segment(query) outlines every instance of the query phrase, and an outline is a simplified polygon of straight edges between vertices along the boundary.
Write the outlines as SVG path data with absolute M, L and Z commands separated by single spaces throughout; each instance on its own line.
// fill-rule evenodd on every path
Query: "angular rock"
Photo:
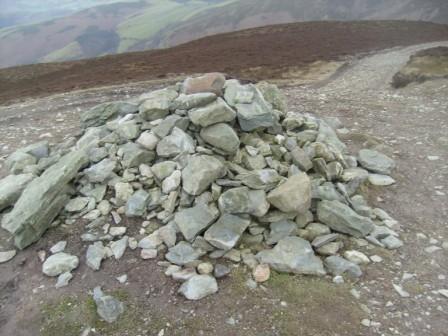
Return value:
M 57 276 L 61 274 L 66 272 L 70 272 L 78 267 L 79 263 L 78 257 L 62 252 L 51 255 L 51 256 L 46 259 L 42 266 L 42 272 L 48 276 Z
M 110 247 L 114 256 L 115 259 L 117 260 L 121 258 L 124 254 L 127 247 L 129 238 L 128 236 L 124 236 L 124 237 L 118 240 L 111 243 Z
M 81 151 L 75 151 L 67 154 L 63 157 L 55 164 L 47 169 L 42 175 L 29 183 L 16 203 L 13 210 L 2 218 L 2 227 L 14 235 L 15 245 L 21 250 L 39 239 L 44 232 L 49 228 L 53 220 L 61 210 L 69 199 L 68 192 L 69 191 L 68 184 L 76 175 L 80 168 L 89 161 L 85 153 Z
M 225 84 L 225 76 L 220 73 L 208 73 L 199 77 L 190 77 L 185 80 L 182 86 L 182 92 L 188 95 L 197 93 L 201 93 L 210 92 L 215 94 L 218 96 L 222 95 L 222 91 Z
M 214 147 L 227 153 L 227 154 L 231 154 L 235 153 L 238 149 L 240 145 L 240 141 L 236 133 L 233 128 L 226 124 L 222 123 L 219 123 L 202 129 L 200 133 L 201 138 L 207 143 Z
M 363 149 L 359 151 L 358 160 L 361 166 L 375 173 L 386 175 L 390 175 L 392 171 L 395 167 L 395 161 L 387 156 L 383 154 L 373 150 L 367 149 Z
M 202 254 L 201 252 L 195 249 L 188 242 L 182 241 L 170 248 L 168 253 L 164 256 L 167 260 L 174 264 L 182 266 L 191 262 L 198 259 Z
M 129 183 L 119 182 L 117 183 L 116 183 L 114 187 L 115 189 L 115 197 L 116 201 L 115 203 L 119 206 L 126 204 L 131 197 L 134 192 L 133 188 L 132 187 Z M 140 196 L 144 196 L 141 193 Z M 139 199 L 136 200 L 139 201 Z
M 369 174 L 368 179 L 369 183 L 376 186 L 388 186 L 393 184 L 397 182 L 391 177 L 387 175 L 375 174 Z
M 247 228 L 250 224 L 250 219 L 245 219 L 238 216 L 227 214 L 223 214 L 216 223 L 215 223 L 205 232 L 204 237 L 210 244 L 220 249 L 225 250 L 230 250 L 236 245 L 240 238 L 242 234 Z
M 83 128 L 94 127 L 104 125 L 108 121 L 113 119 L 121 115 L 137 112 L 137 106 L 131 103 L 123 102 L 117 101 L 119 102 L 114 102 L 104 103 L 96 106 L 82 114 L 81 115 L 81 124 Z
M 310 208 L 311 202 L 311 182 L 309 178 L 304 172 L 300 174 L 291 176 L 282 184 L 268 194 L 267 197 L 268 202 L 280 210 L 287 213 L 291 212 L 304 213 Z
M 237 188 L 233 188 L 228 190 L 221 195 L 218 201 L 219 207 L 222 213 L 241 214 L 249 214 L 258 217 L 264 216 L 269 211 L 269 204 L 266 199 L 266 193 L 262 190 L 251 190 L 246 187 L 241 187 Z
M 86 265 L 94 270 L 99 270 L 101 265 L 102 260 L 106 257 L 106 250 L 104 247 L 102 242 L 95 242 L 95 243 L 89 246 L 86 253 Z
M 262 169 L 258 170 L 255 170 L 237 175 L 235 178 L 241 181 L 246 186 L 252 189 L 269 191 L 276 187 L 282 180 L 282 177 L 278 174 L 276 170 L 272 169 Z
M 313 164 L 306 153 L 303 149 L 299 147 L 295 147 L 291 152 L 291 156 L 294 164 L 300 168 L 301 170 L 306 172 L 311 169 L 313 168 Z
M 224 98 L 229 105 L 233 107 L 239 104 L 249 104 L 253 102 L 254 98 L 254 92 L 250 86 L 246 85 L 241 85 L 238 80 L 233 79 L 226 81 Z
M 177 115 L 170 115 L 164 119 L 155 127 L 152 130 L 157 137 L 162 138 L 163 138 L 169 134 L 170 134 L 174 127 L 176 127 L 185 131 L 188 128 L 189 124 L 189 119 L 185 117 L 181 117 Z
M 285 113 L 287 109 L 287 100 L 285 96 L 282 92 L 276 85 L 265 82 L 260 82 L 255 85 L 260 91 L 267 102 L 271 104 L 273 108 L 282 112 Z
M 155 157 L 155 153 L 152 151 L 145 150 L 141 147 L 135 143 L 129 142 L 119 148 L 123 151 L 122 166 L 126 168 L 131 168 L 138 167 L 142 164 L 149 164 L 153 161 Z
M 198 125 L 202 127 L 207 127 L 214 124 L 221 123 L 230 122 L 234 120 L 236 116 L 236 112 L 229 106 L 226 103 L 223 99 L 219 98 L 215 101 L 205 106 L 199 108 L 193 109 L 188 112 L 188 116 L 193 124 Z
M 181 285 L 179 292 L 183 295 L 189 300 L 199 300 L 209 295 L 216 293 L 218 290 L 218 286 L 215 278 L 209 275 L 195 275 Z
M 180 109 L 181 110 L 190 110 L 195 108 L 204 106 L 214 101 L 218 98 L 215 93 L 207 92 L 200 92 L 202 93 L 188 94 L 180 94 L 173 102 L 171 106 L 172 110 Z
M 326 200 L 319 202 L 317 209 L 317 216 L 320 222 L 325 224 L 335 231 L 345 233 L 359 238 L 367 236 L 375 228 L 370 218 L 364 217 L 359 215 L 349 207 L 346 205 L 337 201 L 324 201 Z
M 240 126 L 243 131 L 252 131 L 257 129 L 264 128 L 272 127 L 276 125 L 276 121 L 273 113 L 271 108 L 264 99 L 260 91 L 253 85 L 249 85 L 254 94 L 254 100 L 249 104 L 238 104 L 236 105 L 238 121 Z
M 141 133 L 136 142 L 146 149 L 152 151 L 156 149 L 157 145 L 160 140 L 155 134 L 149 131 L 144 131 L 146 132 Z
M 59 275 L 55 287 L 58 288 L 64 287 L 68 285 L 70 280 L 74 277 L 73 276 L 70 272 L 66 272 Z
M 65 206 L 65 211 L 70 212 L 79 212 L 83 210 L 88 204 L 90 200 L 88 197 L 77 197 L 75 198 L 70 200 Z
M 195 143 L 191 136 L 186 133 L 180 129 L 176 127 L 174 127 L 170 135 L 164 138 L 158 143 L 157 148 L 157 154 L 161 157 L 173 157 L 183 153 L 193 154 L 195 151 Z
M 117 166 L 116 161 L 107 158 L 94 165 L 83 171 L 89 182 L 96 183 L 102 183 L 113 176 L 113 173 Z
M 216 208 L 210 207 L 202 203 L 200 203 L 195 206 L 191 208 L 182 210 L 176 213 L 174 219 L 175 223 L 186 240 L 193 241 L 196 237 L 196 236 L 202 232 L 212 224 L 218 217 L 219 213 Z
M 135 120 L 131 120 L 129 121 L 119 122 L 117 127 L 116 132 L 120 137 L 121 138 L 125 140 L 132 140 L 137 138 L 138 137 L 140 132 L 140 128 L 137 124 Z
M 95 302 L 98 315 L 104 320 L 109 323 L 113 323 L 118 319 L 120 315 L 124 313 L 124 304 L 114 297 L 109 295 L 105 295 L 102 291 L 100 287 L 96 287 L 93 292 L 93 297 Z
M 139 111 L 140 115 L 143 119 L 148 121 L 152 121 L 166 117 L 170 112 L 170 106 L 173 100 L 177 98 L 178 94 L 176 91 L 169 89 L 163 89 L 152 92 L 143 98 L 147 98 L 143 102 L 139 107 Z
M 256 257 L 259 262 L 263 264 L 267 264 L 276 271 L 297 274 L 320 275 L 325 275 L 326 273 L 323 267 L 322 261 L 315 255 L 309 242 L 298 237 L 286 237 L 278 242 L 278 244 L 272 249 L 259 252 Z
M 23 191 L 30 181 L 34 179 L 34 175 L 30 174 L 21 174 L 19 175 L 10 175 L 0 180 L 0 212 L 6 208 L 13 205 L 17 201 L 21 195 Z
M 341 275 L 345 273 L 352 277 L 357 278 L 361 276 L 362 272 L 358 265 L 355 264 L 339 256 L 330 256 L 325 259 L 324 263 L 328 270 L 334 275 Z
M 210 187 L 211 184 L 216 180 L 225 176 L 226 170 L 222 162 L 214 157 L 205 155 L 189 158 L 187 166 L 182 170 L 182 178 L 183 188 L 188 194 L 196 196 L 200 194 Z
M 132 195 L 128 200 L 126 204 L 126 216 L 131 217 L 142 217 L 145 215 L 147 207 L 148 207 L 150 196 L 147 192 L 141 189 L 132 194 Z
M 168 194 L 173 191 L 174 191 L 179 187 L 181 180 L 181 172 L 180 170 L 176 170 L 168 177 L 162 182 L 162 190 L 164 194 Z
M 53 254 L 59 253 L 64 251 L 67 245 L 67 241 L 60 241 L 54 245 L 50 248 L 50 252 Z

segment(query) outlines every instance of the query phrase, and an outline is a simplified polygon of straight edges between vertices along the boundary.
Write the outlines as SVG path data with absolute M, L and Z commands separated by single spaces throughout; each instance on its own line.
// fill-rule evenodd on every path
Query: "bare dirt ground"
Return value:
M 329 277 L 321 279 L 274 274 L 269 282 L 252 291 L 245 285 L 248 275 L 242 266 L 235 268 L 229 277 L 219 282 L 220 292 L 199 302 L 188 302 L 175 293 L 178 285 L 162 273 L 163 269 L 154 261 L 141 261 L 136 251 L 128 251 L 119 262 L 108 260 L 104 262 L 101 271 L 95 272 L 85 266 L 85 247 L 78 237 L 83 232 L 82 223 L 50 230 L 39 242 L 20 254 L 10 262 L 0 266 L 0 334 L 5 336 L 64 335 L 80 335 L 88 327 L 93 328 L 86 335 L 161 335 L 161 329 L 167 335 L 218 335 L 227 336 L 254 335 L 323 336 L 364 335 L 447 336 L 448 300 L 436 291 L 448 288 L 448 250 L 442 248 L 433 252 L 424 251 L 430 246 L 442 246 L 448 239 L 448 80 L 432 81 L 398 90 L 392 89 L 389 84 L 392 77 L 407 61 L 413 52 L 447 42 L 392 49 L 353 61 L 327 80 L 300 86 L 289 86 L 284 88 L 290 102 L 290 110 L 339 117 L 350 131 L 344 137 L 353 152 L 362 147 L 377 147 L 394 158 L 399 165 L 393 176 L 398 182 L 394 186 L 369 190 L 370 205 L 384 209 L 400 223 L 400 235 L 406 245 L 395 252 L 374 248 L 358 248 L 368 255 L 380 255 L 384 261 L 363 267 L 364 275 L 359 282 L 334 285 Z M 161 83 L 138 83 L 138 84 L 69 93 L 25 102 L 0 108 L 1 156 L 5 156 L 17 148 L 43 137 L 55 142 L 77 133 L 79 112 L 100 102 L 130 97 L 157 87 Z M 54 288 L 55 280 L 43 276 L 37 254 L 38 250 L 46 250 L 61 239 L 69 240 L 68 251 L 80 256 L 81 262 L 69 286 L 58 290 Z M 96 320 L 88 292 L 98 285 L 122 298 L 127 307 L 125 316 L 113 326 L 107 326 Z M 404 299 L 393 289 L 393 284 L 401 285 L 411 296 Z M 128 284 L 120 284 L 114 277 L 128 274 Z M 372 321 L 369 327 L 361 325 L 362 318 Z M 359 298 L 349 292 L 356 288 Z

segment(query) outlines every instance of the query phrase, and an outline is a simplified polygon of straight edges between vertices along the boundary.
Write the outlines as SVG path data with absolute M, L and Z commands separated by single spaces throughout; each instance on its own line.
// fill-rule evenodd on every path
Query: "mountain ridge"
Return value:
M 407 19 L 434 21 L 448 24 L 448 2 L 441 0 L 431 0 L 423 2 L 416 0 L 284 0 L 144 0 L 117 2 L 110 0 L 101 0 L 110 3 L 82 10 L 68 16 L 47 21 L 43 23 L 0 29 L 0 67 L 46 62 L 73 60 L 131 51 L 137 51 L 170 47 L 206 36 L 267 25 L 319 20 Z

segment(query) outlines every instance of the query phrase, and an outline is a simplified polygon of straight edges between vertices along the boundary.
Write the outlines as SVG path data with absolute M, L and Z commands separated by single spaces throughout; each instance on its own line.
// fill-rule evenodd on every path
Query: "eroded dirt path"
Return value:
M 362 297 L 366 298 L 371 312 L 370 319 L 382 325 L 374 328 L 380 333 L 388 335 L 447 335 L 448 300 L 434 291 L 448 287 L 448 252 L 446 248 L 432 252 L 424 250 L 431 246 L 439 247 L 448 241 L 448 81 L 442 80 L 413 85 L 401 90 L 392 89 L 389 84 L 393 76 L 407 61 L 410 55 L 424 47 L 414 46 L 380 53 L 360 60 L 327 83 L 304 87 L 286 89 L 292 108 L 298 111 L 310 111 L 322 116 L 338 116 L 350 131 L 345 137 L 353 151 L 363 147 L 376 147 L 392 156 L 398 164 L 394 177 L 398 182 L 395 186 L 379 189 L 370 194 L 371 205 L 386 209 L 400 224 L 402 237 L 406 245 L 398 251 L 386 254 L 382 264 L 368 269 L 366 276 L 357 287 Z M 401 298 L 393 288 L 391 284 L 401 284 L 410 294 L 411 298 Z M 413 275 L 411 279 L 403 280 L 405 273 Z M 448 44 L 439 43 L 424 46 L 429 47 Z
M 85 246 L 78 239 L 83 227 L 59 227 L 49 232 L 36 244 L 20 254 L 11 262 L 0 266 L 0 335 L 50 335 L 51 326 L 65 335 L 80 335 L 83 330 L 62 329 L 74 321 L 90 321 L 91 316 L 80 308 L 74 311 L 64 306 L 47 306 L 52 302 L 58 302 L 63 298 L 75 296 L 68 306 L 83 307 L 89 291 L 97 285 L 103 285 L 106 290 L 126 291 L 128 315 L 117 330 L 111 330 L 106 335 L 156 335 L 163 329 L 166 335 L 275 335 L 300 336 L 368 335 L 439 336 L 447 335 L 448 300 L 435 291 L 448 287 L 448 249 L 442 249 L 429 253 L 424 250 L 430 246 L 442 247 L 448 236 L 448 81 L 434 81 L 397 91 L 389 87 L 390 79 L 414 51 L 442 43 L 391 50 L 354 61 L 346 69 L 327 81 L 311 85 L 285 88 L 292 111 L 315 113 L 320 116 L 338 116 L 350 131 L 344 138 L 355 153 L 359 148 L 375 146 L 396 159 L 398 166 L 393 176 L 398 182 L 394 186 L 369 190 L 370 205 L 384 209 L 400 222 L 400 234 L 406 246 L 395 252 L 378 249 L 357 248 L 368 255 L 380 255 L 383 262 L 363 267 L 365 274 L 359 283 L 338 286 L 331 283 L 331 279 L 315 279 L 304 277 L 276 276 L 264 286 L 252 291 L 246 287 L 247 274 L 237 268 L 228 279 L 220 281 L 220 293 L 198 303 L 185 301 L 174 292 L 179 285 L 163 275 L 163 269 L 153 261 L 141 261 L 137 252 L 127 251 L 121 262 L 105 261 L 101 272 L 94 272 L 85 266 Z M 0 156 L 4 157 L 17 148 L 45 137 L 55 143 L 78 132 L 78 117 L 80 112 L 100 102 L 129 98 L 157 87 L 162 83 L 149 82 L 69 93 L 0 108 Z M 80 266 L 69 286 L 59 290 L 54 289 L 54 280 L 43 276 L 36 251 L 46 250 L 60 239 L 69 239 L 68 251 L 81 257 Z M 62 316 L 62 325 L 56 318 L 42 329 L 42 318 L 44 314 Z M 399 284 L 410 294 L 410 298 L 401 298 L 392 285 Z M 119 284 L 114 277 L 127 273 L 129 278 L 127 286 Z M 354 287 L 360 294 L 359 299 L 353 297 L 348 291 Z M 363 317 L 373 322 L 369 328 L 361 325 Z M 92 330 L 89 335 L 100 335 Z M 432 161 L 427 156 L 439 158 Z

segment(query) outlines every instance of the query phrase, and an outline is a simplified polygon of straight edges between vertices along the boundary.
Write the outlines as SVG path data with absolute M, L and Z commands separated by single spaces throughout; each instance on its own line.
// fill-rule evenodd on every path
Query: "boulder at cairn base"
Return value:
M 215 94 L 221 97 L 226 80 L 224 75 L 220 73 L 208 73 L 200 77 L 191 78 L 187 78 L 184 82 L 182 88 L 182 93 L 187 94 L 187 95 L 192 94 L 204 92 L 210 92 Z
M 230 250 L 236 245 L 240 238 L 242 234 L 247 228 L 251 223 L 250 219 L 246 219 L 236 216 L 229 214 L 223 214 L 219 219 L 216 223 L 215 223 L 205 232 L 204 237 L 210 244 L 220 249 L 225 250 Z
M 207 189 L 216 179 L 221 178 L 226 174 L 226 169 L 222 162 L 211 156 L 204 155 L 193 157 L 189 160 L 187 165 L 182 172 L 182 178 L 183 188 L 188 194 L 196 196 L 199 195 Z
M 325 224 L 335 231 L 345 233 L 357 237 L 365 237 L 374 229 L 374 225 L 370 218 L 361 216 L 359 215 L 348 206 L 338 201 L 332 201 L 322 200 L 317 207 L 317 216 L 320 222 Z
M 68 193 L 69 189 L 68 184 L 76 175 L 80 168 L 89 162 L 87 156 L 83 151 L 75 151 L 67 154 L 58 161 L 57 163 L 50 167 L 39 177 L 30 182 L 21 195 L 11 212 L 5 215 L 2 221 L 2 227 L 14 235 L 15 240 L 15 244 L 18 248 L 23 249 L 39 239 L 42 235 L 50 226 L 53 220 L 63 208 L 69 199 Z
M 304 214 L 310 208 L 311 202 L 311 183 L 309 177 L 304 173 L 291 176 L 282 184 L 268 194 L 267 201 L 280 210 L 287 213 L 295 212 Z
M 394 160 L 383 154 L 373 150 L 365 149 L 359 150 L 358 160 L 361 166 L 375 173 L 389 175 L 395 167 L 395 163 Z
M 0 181 L 0 211 L 14 204 L 14 202 L 18 199 L 28 183 L 35 177 L 31 174 L 22 174 L 20 175 L 11 175 L 6 177 Z
M 267 264 L 276 271 L 296 274 L 317 275 L 326 275 L 321 259 L 315 255 L 309 242 L 299 237 L 286 237 L 278 242 L 278 244 L 271 250 L 265 250 L 258 253 L 256 257 L 261 264 Z

